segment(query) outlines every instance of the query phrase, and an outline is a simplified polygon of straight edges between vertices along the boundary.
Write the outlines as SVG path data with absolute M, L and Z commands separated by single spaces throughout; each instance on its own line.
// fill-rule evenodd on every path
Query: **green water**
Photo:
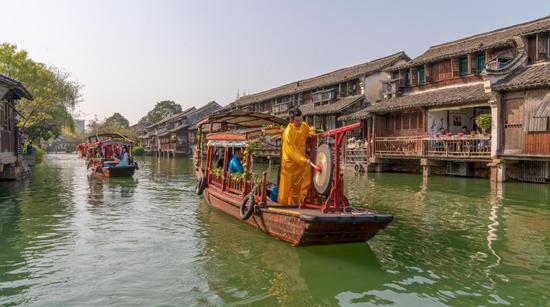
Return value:
M 550 306 L 550 186 L 529 184 L 507 183 L 501 193 L 491 193 L 488 181 L 482 180 L 434 176 L 424 185 L 420 176 L 388 173 L 346 177 L 348 193 L 354 206 L 365 206 L 395 215 L 395 221 L 368 243 L 316 247 L 294 248 L 244 225 L 207 206 L 195 195 L 191 161 L 183 159 L 143 159 L 134 178 L 100 181 L 88 179 L 84 162 L 71 155 L 52 155 L 37 167 L 34 178 L 28 181 L 0 183 L 0 305 L 72 306 L 107 305 L 143 306 L 236 305 L 240 304 L 306 306 L 314 305 L 403 306 L 468 306 L 473 305 Z

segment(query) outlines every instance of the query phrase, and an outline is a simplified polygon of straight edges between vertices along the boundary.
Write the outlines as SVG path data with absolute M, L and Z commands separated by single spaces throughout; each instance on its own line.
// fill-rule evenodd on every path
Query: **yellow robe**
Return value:
M 314 128 L 310 128 L 308 124 L 304 122 L 298 127 L 291 123 L 283 130 L 282 141 L 281 170 L 278 196 L 278 203 L 284 205 L 298 205 L 305 197 L 311 181 L 311 168 L 306 165 L 306 141 L 309 133 L 314 133 Z

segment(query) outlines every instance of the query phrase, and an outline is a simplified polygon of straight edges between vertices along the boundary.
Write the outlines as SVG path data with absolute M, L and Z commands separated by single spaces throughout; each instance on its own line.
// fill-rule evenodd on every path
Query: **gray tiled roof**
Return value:
M 234 102 L 239 106 L 243 106 L 268 99 L 286 95 L 294 94 L 324 86 L 335 84 L 348 80 L 352 80 L 362 75 L 366 75 L 378 72 L 394 64 L 400 60 L 409 60 L 409 57 L 402 51 L 397 53 L 381 58 L 365 63 L 341 69 L 315 77 L 297 81 L 268 90 L 254 94 L 241 97 Z
M 550 31 L 550 16 L 520 24 L 492 31 L 441 44 L 430 47 L 426 52 L 405 64 L 389 68 L 386 70 L 395 70 L 414 66 L 445 59 L 470 53 L 507 45 L 512 45 L 512 40 L 514 36 L 519 36 L 544 31 Z
M 349 96 L 341 98 L 336 101 L 332 103 L 327 104 L 314 107 L 314 103 L 310 103 L 300 106 L 300 110 L 302 111 L 303 115 L 311 115 L 315 114 L 319 115 L 326 114 L 335 114 L 339 113 L 343 111 L 347 108 L 350 107 L 364 98 L 364 95 L 356 95 L 352 96 Z
M 546 87 L 550 86 L 550 62 L 545 62 L 538 64 L 530 65 L 518 70 L 515 72 L 494 84 L 492 88 L 496 90 L 508 90 L 532 88 L 542 87 Z
M 0 75 L 0 83 L 5 84 L 8 88 L 14 92 L 20 97 L 32 100 L 34 99 L 33 95 L 26 89 L 22 83 L 5 75 L 1 74 Z
M 484 91 L 483 83 L 477 83 L 477 84 L 426 91 L 416 94 L 412 94 L 382 101 L 378 103 L 368 106 L 357 112 L 340 117 L 339 120 L 353 120 L 366 118 L 369 113 L 379 113 L 397 111 L 423 107 L 444 106 L 487 101 L 488 97 Z

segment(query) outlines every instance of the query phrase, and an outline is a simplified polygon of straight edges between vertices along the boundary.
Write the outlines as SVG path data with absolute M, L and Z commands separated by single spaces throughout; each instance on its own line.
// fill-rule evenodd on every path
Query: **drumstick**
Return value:
M 321 172 L 322 170 L 320 166 L 315 164 L 314 163 L 310 161 L 311 168 L 312 166 L 317 172 Z

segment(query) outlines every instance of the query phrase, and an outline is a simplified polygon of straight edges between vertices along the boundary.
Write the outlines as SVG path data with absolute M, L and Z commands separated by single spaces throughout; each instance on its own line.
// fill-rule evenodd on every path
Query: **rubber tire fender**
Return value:
M 137 162 L 134 162 L 135 168 L 137 170 L 139 170 L 139 167 Z
M 206 179 L 204 175 L 200 177 L 196 183 L 195 187 L 195 191 L 198 196 L 202 195 L 204 190 L 206 187 Z
M 245 196 L 242 201 L 241 204 L 239 212 L 242 220 L 246 220 L 250 218 L 254 212 L 254 208 L 256 205 L 253 194 L 251 193 Z M 249 203 L 248 207 L 247 208 L 247 203 Z

